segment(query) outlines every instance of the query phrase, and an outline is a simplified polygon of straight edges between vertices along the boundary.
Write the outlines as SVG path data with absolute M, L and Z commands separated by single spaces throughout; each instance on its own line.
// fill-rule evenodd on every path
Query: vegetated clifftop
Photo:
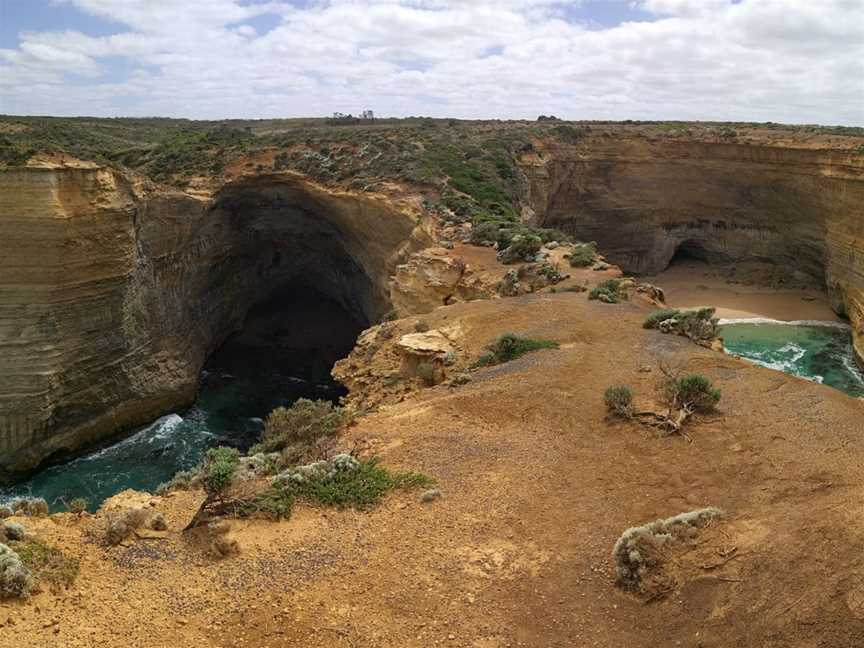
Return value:
M 521 160 L 529 185 L 527 200 L 537 224 L 562 230 L 585 240 L 595 240 L 605 255 L 629 273 L 653 274 L 665 269 L 676 254 L 701 258 L 715 264 L 769 263 L 789 282 L 827 287 L 834 309 L 852 321 L 858 358 L 864 358 L 864 155 L 858 150 L 812 149 L 754 143 L 684 141 L 680 140 L 587 138 L 577 143 L 546 142 Z
M 69 453 L 189 403 L 193 400 L 201 368 L 209 353 L 240 325 L 252 304 L 285 284 L 310 285 L 336 299 L 361 322 L 377 321 L 389 306 L 388 280 L 398 262 L 427 239 L 415 210 L 369 195 L 328 190 L 291 173 L 262 174 L 228 183 L 204 197 L 156 187 L 148 181 L 96 164 L 78 163 L 10 169 L 0 172 L 0 480 L 35 467 L 44 459 Z
M 333 296 L 361 322 L 374 323 L 393 305 L 403 314 L 479 292 L 459 264 L 399 264 L 432 241 L 429 230 L 436 214 L 449 221 L 516 225 L 520 218 L 600 242 L 600 250 L 630 272 L 661 270 L 678 249 L 719 262 L 759 260 L 828 286 L 837 310 L 848 314 L 856 329 L 856 350 L 864 358 L 864 219 L 862 215 L 862 136 L 840 129 L 664 124 L 582 124 L 392 120 L 358 127 L 291 121 L 221 123 L 168 120 L 75 120 L 0 117 L 0 290 L 0 481 L 191 402 L 207 354 L 241 324 L 250 306 L 286 284 L 303 283 Z M 418 295 L 432 280 L 442 285 Z M 72 154 L 100 160 L 81 163 Z

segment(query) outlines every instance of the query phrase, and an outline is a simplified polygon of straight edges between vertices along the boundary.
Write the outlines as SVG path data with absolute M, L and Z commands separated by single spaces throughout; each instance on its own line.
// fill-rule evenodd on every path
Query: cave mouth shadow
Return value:
M 674 252 L 666 265 L 666 270 L 676 267 L 702 267 L 711 265 L 713 260 L 715 263 L 718 259 L 712 257 L 701 242 L 692 239 L 688 239 L 677 245 Z
M 327 400 L 336 403 L 348 391 L 330 375 L 333 364 L 350 353 L 360 332 L 368 326 L 336 299 L 308 284 L 289 282 L 275 287 L 250 308 L 240 329 L 228 337 L 208 358 L 204 365 L 196 403 L 210 417 L 218 417 L 221 427 L 237 431 L 230 443 L 245 450 L 257 440 L 261 427 L 257 419 L 263 419 L 278 406 L 288 406 L 300 398 Z

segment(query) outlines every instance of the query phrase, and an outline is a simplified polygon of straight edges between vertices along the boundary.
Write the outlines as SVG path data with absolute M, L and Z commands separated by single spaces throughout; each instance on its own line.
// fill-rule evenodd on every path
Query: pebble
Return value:
M 442 494 L 439 489 L 431 489 L 424 492 L 421 496 L 420 501 L 424 503 L 428 503 L 440 498 Z

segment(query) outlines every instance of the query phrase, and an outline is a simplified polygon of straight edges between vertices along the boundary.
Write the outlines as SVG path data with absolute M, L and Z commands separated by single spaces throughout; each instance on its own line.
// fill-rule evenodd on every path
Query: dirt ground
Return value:
M 472 382 L 459 388 L 435 386 L 359 420 L 344 440 L 380 456 L 387 467 L 421 471 L 433 477 L 443 497 L 421 504 L 418 491 L 391 494 L 379 508 L 364 513 L 299 507 L 290 522 L 233 521 L 241 554 L 217 562 L 179 532 L 199 502 L 195 492 L 151 500 L 170 522 L 168 536 L 105 549 L 95 540 L 105 521 L 96 516 L 24 520 L 33 532 L 82 558 L 81 574 L 69 591 L 40 593 L 27 602 L 0 604 L 0 645 L 20 647 L 181 648 L 206 645 L 224 648 L 328 647 L 603 648 L 675 647 L 850 648 L 864 645 L 864 401 L 640 327 L 646 311 L 637 305 L 589 303 L 584 293 L 558 293 L 453 305 L 423 316 L 433 328 L 459 321 L 464 331 L 461 352 L 473 355 L 504 330 L 557 340 L 562 348 L 533 353 L 507 364 L 475 371 Z M 614 383 L 629 383 L 643 401 L 652 395 L 657 357 L 675 357 L 711 377 L 724 392 L 717 414 L 696 418 L 689 429 L 692 442 L 605 420 L 602 390 Z M 615 585 L 612 546 L 626 528 L 703 506 L 721 506 L 727 516 L 666 557 L 670 588 L 649 602 Z

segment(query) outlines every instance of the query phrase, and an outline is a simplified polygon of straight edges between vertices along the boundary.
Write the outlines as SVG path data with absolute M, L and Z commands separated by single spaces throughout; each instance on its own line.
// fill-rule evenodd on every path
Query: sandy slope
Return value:
M 0 643 L 22 648 L 51 646 L 162 647 L 212 646 L 254 648 L 291 646 L 398 647 L 455 646 L 476 648 L 593 646 L 615 648 L 654 646 L 841 648 L 864 645 L 864 527 L 861 502 L 864 404 L 831 389 L 760 368 L 640 327 L 645 312 L 633 304 L 606 305 L 587 301 L 584 294 L 563 293 L 454 305 L 425 316 L 433 327 L 459 320 L 465 332 L 461 352 L 472 355 L 505 329 L 558 340 L 563 346 L 476 373 L 473 382 L 460 388 L 435 387 L 361 420 L 346 439 L 382 456 L 386 465 L 423 471 L 436 479 L 444 497 L 433 504 L 419 504 L 416 493 L 393 494 L 379 509 L 366 513 L 300 508 L 289 523 L 236 522 L 241 556 L 216 563 L 176 531 L 195 508 L 195 495 L 181 494 L 155 503 L 167 513 L 173 531 L 168 537 L 105 550 L 86 538 L 102 524 L 97 518 L 34 522 L 34 529 L 83 557 L 82 574 L 71 591 L 0 607 Z M 657 372 L 638 371 L 658 354 L 689 358 L 689 366 L 710 375 L 724 391 L 719 414 L 693 422 L 690 444 L 679 438 L 659 438 L 639 427 L 605 422 L 601 393 L 610 383 L 627 382 L 647 397 Z M 647 604 L 615 586 L 610 552 L 617 537 L 629 526 L 709 504 L 725 508 L 729 520 L 703 533 L 692 551 L 670 555 L 680 585 L 661 599 Z

